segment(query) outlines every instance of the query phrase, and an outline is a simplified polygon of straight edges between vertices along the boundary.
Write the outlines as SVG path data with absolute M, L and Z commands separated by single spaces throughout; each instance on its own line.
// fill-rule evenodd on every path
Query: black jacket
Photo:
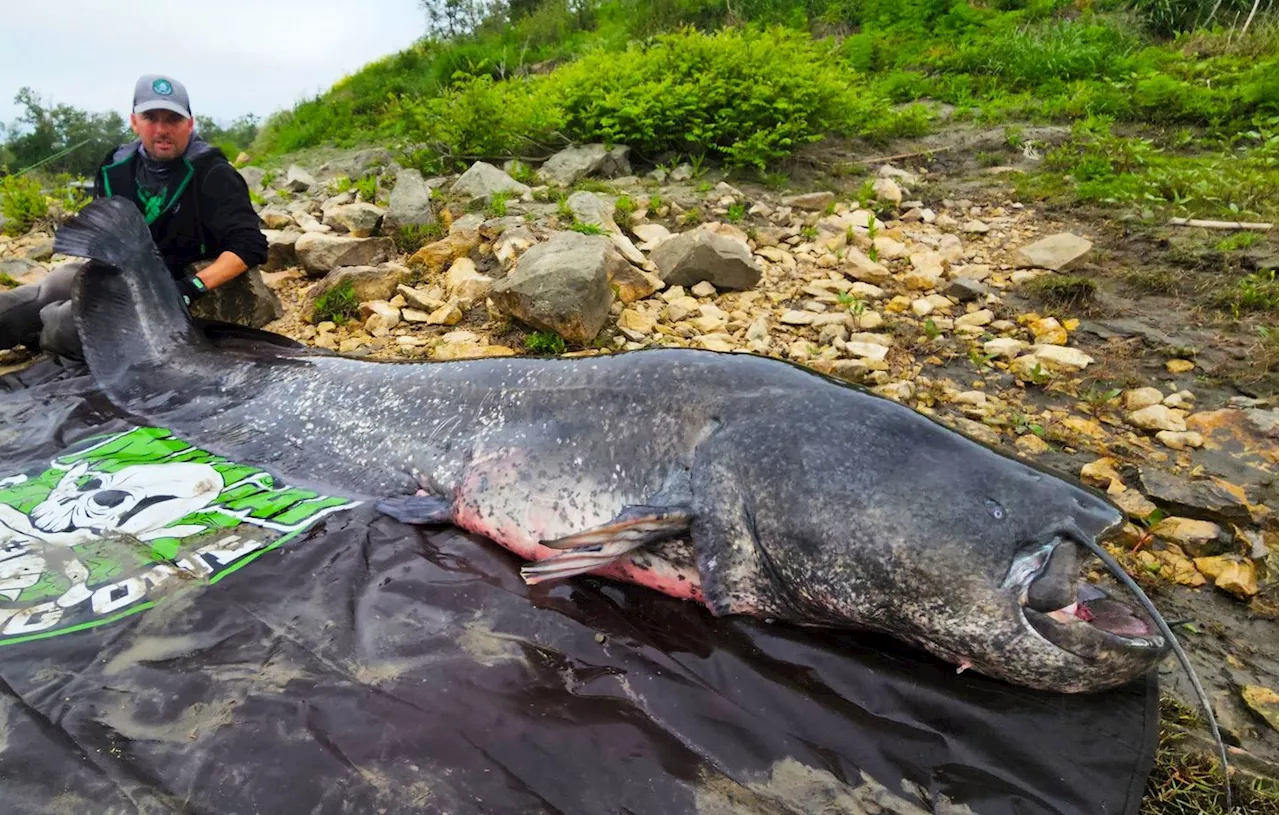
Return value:
M 219 149 L 194 136 L 182 158 L 178 185 L 157 218 L 150 225 L 150 231 L 165 262 L 177 279 L 186 275 L 185 267 L 191 262 L 218 257 L 224 251 L 234 252 L 250 268 L 267 260 L 267 243 L 250 200 L 247 184 Z M 95 175 L 94 197 L 124 197 L 138 205 L 136 174 L 140 141 L 114 149 L 105 157 Z

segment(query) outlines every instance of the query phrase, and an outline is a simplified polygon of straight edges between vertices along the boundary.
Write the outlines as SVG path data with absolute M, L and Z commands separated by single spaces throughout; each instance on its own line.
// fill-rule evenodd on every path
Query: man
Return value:
M 129 124 L 139 140 L 111 151 L 101 162 L 94 179 L 94 197 L 124 197 L 134 202 L 147 220 L 153 238 L 188 306 L 208 291 L 223 285 L 267 259 L 267 244 L 250 200 L 246 183 L 218 149 L 207 144 L 194 133 L 194 123 L 186 88 L 168 76 L 145 75 L 136 82 Z M 80 344 L 71 313 L 71 283 L 82 262 L 76 261 L 57 268 L 39 282 L 0 293 L 0 349 L 20 345 L 35 346 L 62 356 L 80 357 Z M 213 260 L 196 274 L 188 273 L 189 263 Z

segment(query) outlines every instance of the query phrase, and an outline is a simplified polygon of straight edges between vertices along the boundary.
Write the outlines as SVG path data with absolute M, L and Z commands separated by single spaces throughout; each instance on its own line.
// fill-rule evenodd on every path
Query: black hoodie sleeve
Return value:
M 232 251 L 249 267 L 260 265 L 267 260 L 268 252 L 267 241 L 260 228 L 258 216 L 252 206 L 247 185 L 241 175 L 225 160 L 217 160 L 207 172 L 201 184 L 199 205 L 201 221 L 215 248 L 219 251 Z

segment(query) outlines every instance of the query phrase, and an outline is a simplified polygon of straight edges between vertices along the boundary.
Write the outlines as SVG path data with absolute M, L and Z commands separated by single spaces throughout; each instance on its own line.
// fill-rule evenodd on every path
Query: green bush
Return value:
M 445 234 L 445 228 L 439 221 L 428 224 L 403 226 L 391 236 L 398 252 L 408 254 L 412 254 L 426 244 L 443 238 Z
M 0 210 L 6 218 L 5 233 L 11 235 L 20 235 L 28 231 L 39 221 L 47 217 L 49 212 L 48 202 L 43 193 L 39 182 L 33 177 L 12 175 L 0 178 Z
M 347 279 L 327 291 L 318 298 L 313 309 L 313 323 L 328 321 L 340 324 L 359 316 L 359 301 L 355 293 L 351 279 Z

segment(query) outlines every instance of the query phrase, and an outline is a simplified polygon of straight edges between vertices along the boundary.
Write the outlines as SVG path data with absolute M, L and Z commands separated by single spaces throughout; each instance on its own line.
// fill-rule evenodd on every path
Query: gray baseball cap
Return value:
M 133 99 L 133 113 L 140 113 L 160 109 L 172 111 L 191 119 L 190 103 L 185 87 L 177 80 L 163 75 L 149 74 L 139 78 L 136 83 Z

